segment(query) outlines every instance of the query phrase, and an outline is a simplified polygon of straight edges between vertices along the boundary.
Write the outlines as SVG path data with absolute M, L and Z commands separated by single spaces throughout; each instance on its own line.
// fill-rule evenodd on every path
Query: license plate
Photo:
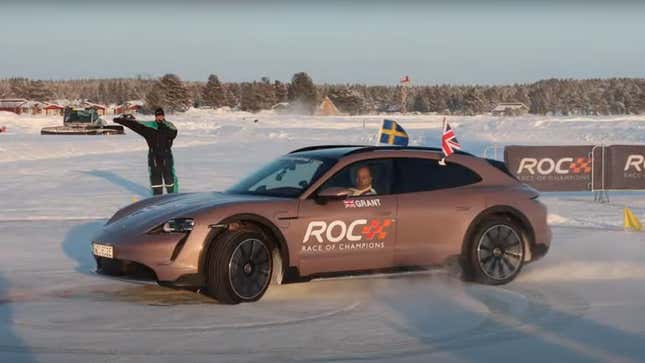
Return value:
M 113 259 L 114 257 L 113 250 L 113 246 L 109 245 L 101 244 L 97 243 L 93 243 L 92 246 L 92 250 L 94 255 L 96 256 Z

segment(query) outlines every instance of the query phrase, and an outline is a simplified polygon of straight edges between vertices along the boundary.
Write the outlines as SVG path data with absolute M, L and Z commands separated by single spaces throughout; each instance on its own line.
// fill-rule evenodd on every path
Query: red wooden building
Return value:
M 107 115 L 107 106 L 99 104 L 97 104 L 87 101 L 82 102 L 82 107 L 87 108 L 92 108 L 96 110 L 98 115 L 103 116 Z
M 132 113 L 136 113 L 140 111 L 143 107 L 143 105 L 142 104 L 134 103 L 127 103 L 125 104 L 116 106 L 113 113 L 117 114 Z
M 63 116 L 65 107 L 60 105 L 48 103 L 45 103 L 45 105 L 43 108 L 44 111 L 46 116 L 53 115 L 58 115 Z
M 0 99 L 0 111 L 5 111 L 12 112 L 17 114 L 21 114 L 24 105 L 27 104 L 28 100 L 24 99 Z

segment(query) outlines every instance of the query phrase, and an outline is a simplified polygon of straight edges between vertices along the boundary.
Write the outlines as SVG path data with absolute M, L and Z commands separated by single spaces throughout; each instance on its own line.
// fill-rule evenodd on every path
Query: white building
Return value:
M 490 111 L 493 116 L 514 116 L 527 114 L 529 112 L 529 108 L 524 104 L 520 102 L 514 102 L 512 103 L 501 103 L 497 104 L 495 108 Z

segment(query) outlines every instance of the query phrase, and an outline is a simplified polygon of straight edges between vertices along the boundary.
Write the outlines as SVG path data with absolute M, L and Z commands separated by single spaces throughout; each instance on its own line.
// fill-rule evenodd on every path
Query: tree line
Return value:
M 183 111 L 191 107 L 227 107 L 253 112 L 270 109 L 281 102 L 288 112 L 311 114 L 324 97 L 329 97 L 341 112 L 349 114 L 361 114 L 398 111 L 402 108 L 402 86 L 351 84 L 315 84 L 307 72 L 295 73 L 290 82 L 272 81 L 267 76 L 252 82 L 221 82 L 217 75 L 211 74 L 205 82 L 182 81 L 177 75 L 169 74 L 159 78 L 93 79 L 63 80 L 59 81 L 12 78 L 0 80 L 0 98 L 23 98 L 42 101 L 84 99 L 103 104 L 122 104 L 129 100 L 144 100 L 146 111 L 162 106 L 171 111 Z M 605 115 L 638 114 L 645 112 L 645 78 L 611 78 L 607 79 L 548 79 L 533 83 L 506 85 L 422 85 L 408 87 L 405 108 L 410 112 L 473 115 L 489 112 L 497 104 L 503 102 L 520 102 L 526 104 L 532 114 L 575 115 Z

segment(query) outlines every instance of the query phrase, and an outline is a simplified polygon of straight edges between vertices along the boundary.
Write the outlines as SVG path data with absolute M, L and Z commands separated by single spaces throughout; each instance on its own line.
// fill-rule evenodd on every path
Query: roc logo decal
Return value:
M 368 225 L 363 227 L 362 235 L 368 240 L 375 239 L 382 240 L 387 237 L 387 233 L 386 229 L 391 225 L 392 221 L 388 219 L 381 222 L 376 220 L 372 220 Z
M 359 219 L 348 223 L 340 220 L 336 220 L 328 223 L 324 221 L 313 221 L 309 223 L 303 240 L 302 252 L 307 253 L 352 251 L 353 250 L 364 250 L 381 249 L 385 247 L 385 242 L 389 233 L 389 229 L 393 223 L 392 219 L 376 220 Z M 318 242 L 312 244 L 309 242 Z
M 559 159 L 545 158 L 540 159 L 532 158 L 521 158 L 517 172 L 518 175 L 524 174 L 535 175 L 556 175 L 579 174 L 590 174 L 592 169 L 590 157 L 564 157 Z
M 589 158 L 585 157 L 578 157 L 575 161 L 570 164 L 569 169 L 570 169 L 572 173 L 576 174 L 585 173 L 591 173 L 591 161 Z
M 625 173 L 626 172 L 633 168 L 636 172 L 640 172 L 645 171 L 645 155 L 634 154 L 627 156 L 627 160 L 624 169 Z

